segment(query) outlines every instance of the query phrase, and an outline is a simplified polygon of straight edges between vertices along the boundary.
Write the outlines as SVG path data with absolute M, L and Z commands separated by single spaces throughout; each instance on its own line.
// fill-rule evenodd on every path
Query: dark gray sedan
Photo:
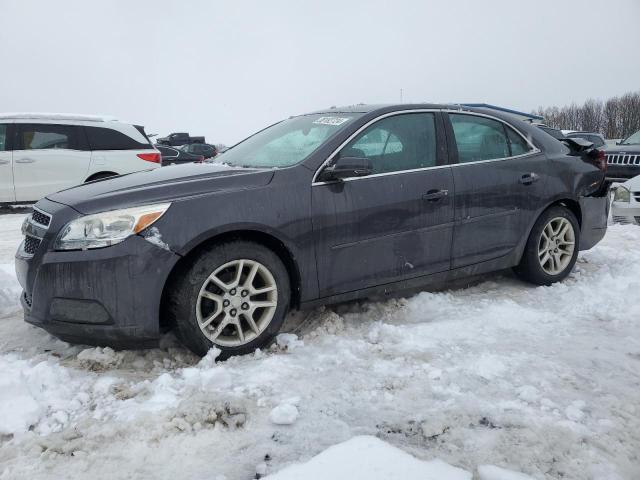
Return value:
M 260 131 L 217 157 L 219 163 L 182 165 L 118 177 L 65 190 L 39 201 L 24 225 L 25 239 L 17 252 L 16 267 L 23 292 L 24 319 L 67 341 L 121 347 L 155 345 L 162 331 L 173 327 L 186 346 L 202 356 L 214 345 L 222 350 L 222 357 L 250 352 L 273 341 L 288 311 L 445 282 L 460 277 L 513 267 L 520 278 L 541 286 L 563 280 L 573 268 L 579 250 L 591 248 L 605 235 L 608 207 L 603 154 L 585 145 L 572 150 L 536 127 L 494 111 L 446 105 L 418 104 L 334 109 L 293 117 Z

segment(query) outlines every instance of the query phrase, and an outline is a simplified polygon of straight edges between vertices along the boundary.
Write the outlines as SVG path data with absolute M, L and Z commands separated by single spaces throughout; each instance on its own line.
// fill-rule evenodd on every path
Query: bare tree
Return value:
M 601 133 L 607 138 L 622 138 L 640 130 L 640 92 L 631 92 L 618 97 L 614 97 L 604 101 L 590 98 L 581 105 L 572 104 L 561 107 L 539 107 L 534 113 L 543 117 L 548 125 L 560 129 L 592 131 Z

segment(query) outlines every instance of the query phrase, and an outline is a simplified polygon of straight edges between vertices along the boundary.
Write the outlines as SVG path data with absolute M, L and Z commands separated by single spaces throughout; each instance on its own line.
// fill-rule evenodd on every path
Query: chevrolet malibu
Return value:
M 579 250 L 590 249 L 605 235 L 608 209 L 604 154 L 593 148 L 572 149 L 536 127 L 503 113 L 449 105 L 423 104 L 340 108 L 292 117 L 262 130 L 220 155 L 214 164 L 192 164 L 125 175 L 64 190 L 39 201 L 23 225 L 24 240 L 15 257 L 26 321 L 70 342 L 135 348 L 154 345 L 162 332 L 172 327 L 184 344 L 200 356 L 216 346 L 224 358 L 268 345 L 278 332 L 288 311 L 443 283 L 460 277 L 514 267 L 517 276 L 536 285 L 547 285 L 563 280 L 572 270 Z

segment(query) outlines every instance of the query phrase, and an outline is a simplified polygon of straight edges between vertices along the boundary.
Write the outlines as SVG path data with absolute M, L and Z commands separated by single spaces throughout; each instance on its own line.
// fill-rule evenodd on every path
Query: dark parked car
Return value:
M 190 136 L 189 133 L 181 132 L 177 133 L 172 133 L 165 137 L 161 137 L 156 139 L 156 143 L 159 145 L 177 146 L 194 143 L 205 143 L 205 136 Z
M 195 143 L 193 144 L 185 145 L 179 148 L 185 152 L 196 155 L 200 155 L 207 159 L 215 157 L 218 153 L 216 147 L 213 145 L 207 144 Z
M 428 285 L 511 267 L 523 279 L 542 286 L 562 280 L 572 271 L 579 250 L 591 249 L 607 232 L 608 194 L 597 150 L 586 148 L 580 156 L 535 127 L 504 113 L 445 105 L 420 104 L 336 109 L 289 118 L 257 133 L 220 155 L 218 163 L 191 164 L 128 175 L 65 190 L 39 201 L 24 225 L 25 238 L 16 255 L 17 276 L 24 290 L 22 298 L 26 320 L 67 341 L 123 347 L 155 344 L 162 330 L 174 327 L 181 341 L 201 356 L 213 345 L 221 349 L 223 357 L 246 353 L 268 344 L 278 332 L 288 311 Z
M 581 138 L 590 142 L 597 148 L 605 147 L 606 143 L 604 137 L 600 134 L 596 132 L 575 131 L 565 133 L 565 138 Z
M 171 147 L 156 145 L 156 149 L 160 151 L 163 166 L 188 163 L 203 162 L 205 158 L 203 155 L 198 155 L 190 153 L 180 149 Z
M 615 147 L 606 149 L 606 155 L 608 166 L 607 176 L 610 180 L 623 182 L 636 176 L 640 175 L 640 130 L 622 141 L 617 143 Z
M 554 138 L 558 140 L 561 140 L 566 138 L 566 137 L 562 132 L 561 130 L 548 126 L 544 124 L 535 124 L 534 122 L 533 126 L 534 125 L 542 130 Z

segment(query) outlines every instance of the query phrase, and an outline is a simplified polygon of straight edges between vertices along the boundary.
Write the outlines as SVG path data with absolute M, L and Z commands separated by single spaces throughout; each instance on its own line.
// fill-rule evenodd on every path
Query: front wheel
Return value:
M 234 241 L 217 245 L 200 255 L 187 265 L 169 293 L 169 306 L 179 337 L 187 347 L 202 357 L 213 345 L 221 350 L 220 360 L 230 356 L 248 353 L 268 345 L 277 334 L 289 309 L 290 287 L 288 273 L 282 262 L 274 252 L 259 244 L 243 241 Z
M 580 228 L 575 216 L 568 208 L 556 206 L 545 211 L 536 222 L 532 230 L 520 263 L 514 270 L 518 276 L 527 281 L 539 285 L 548 285 L 562 280 L 568 276 L 575 264 L 579 249 Z

